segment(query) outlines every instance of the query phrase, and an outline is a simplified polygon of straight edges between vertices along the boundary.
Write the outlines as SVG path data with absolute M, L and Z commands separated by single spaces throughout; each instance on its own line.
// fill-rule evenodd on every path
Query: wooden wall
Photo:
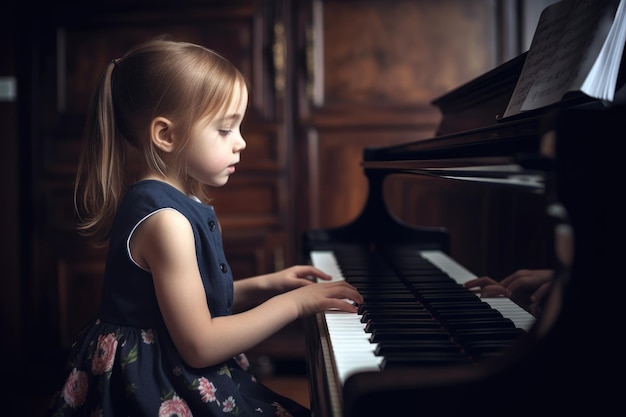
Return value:
M 308 190 L 310 204 L 301 208 L 308 211 L 306 227 L 329 227 L 344 224 L 358 214 L 366 198 L 367 184 L 359 164 L 363 148 L 369 146 L 385 146 L 433 136 L 440 117 L 431 100 L 492 68 L 498 63 L 500 13 L 494 1 L 461 2 L 448 0 L 436 2 L 401 1 L 397 2 L 370 1 L 364 2 L 326 1 L 313 2 L 312 29 L 315 35 L 313 72 L 312 76 L 313 92 L 302 107 L 298 127 L 302 130 L 298 139 L 308 163 L 307 180 L 301 187 Z

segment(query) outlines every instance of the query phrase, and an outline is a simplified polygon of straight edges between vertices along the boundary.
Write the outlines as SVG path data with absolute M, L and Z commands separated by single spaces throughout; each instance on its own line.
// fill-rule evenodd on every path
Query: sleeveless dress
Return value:
M 192 199 L 166 183 L 153 180 L 137 182 L 129 189 L 121 204 L 111 232 L 101 303 L 97 316 L 81 333 L 71 349 L 66 367 L 67 377 L 61 390 L 55 395 L 47 416 L 125 417 L 130 416 L 174 417 L 235 415 L 240 416 L 310 416 L 310 411 L 299 404 L 274 392 L 257 381 L 247 369 L 248 364 L 244 354 L 217 365 L 205 368 L 194 368 L 187 365 L 179 355 L 168 333 L 159 309 L 150 273 L 137 265 L 130 256 L 128 246 L 130 236 L 139 223 L 159 210 L 174 209 L 185 215 L 192 225 L 199 268 L 211 313 L 214 317 L 232 314 L 233 277 L 225 257 L 216 215 L 213 207 Z

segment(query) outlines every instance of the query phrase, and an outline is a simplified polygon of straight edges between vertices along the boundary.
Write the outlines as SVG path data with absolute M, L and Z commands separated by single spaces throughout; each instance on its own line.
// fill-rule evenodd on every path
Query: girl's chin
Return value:
M 225 176 L 218 179 L 216 179 L 208 183 L 210 184 L 207 184 L 213 187 L 221 187 L 227 184 L 229 180 L 230 177 L 229 176 Z

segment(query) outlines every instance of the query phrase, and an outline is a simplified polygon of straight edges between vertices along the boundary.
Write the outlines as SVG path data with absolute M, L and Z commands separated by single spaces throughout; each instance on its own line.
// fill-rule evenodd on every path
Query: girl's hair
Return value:
M 104 241 L 108 238 L 112 222 L 121 197 L 134 180 L 132 173 L 138 164 L 163 175 L 176 170 L 185 171 L 180 158 L 189 138 L 194 123 L 204 117 L 215 118 L 242 97 L 234 92 L 246 88 L 245 78 L 231 63 L 213 51 L 198 45 L 155 38 L 134 48 L 121 57 L 112 61 L 99 78 L 87 117 L 84 139 L 74 190 L 75 207 L 80 219 L 79 229 L 82 233 Z M 179 141 L 175 155 L 165 158 L 150 141 L 150 125 L 153 119 L 160 116 L 173 120 L 175 138 Z M 209 199 L 205 186 L 187 176 L 187 192 L 208 203 Z

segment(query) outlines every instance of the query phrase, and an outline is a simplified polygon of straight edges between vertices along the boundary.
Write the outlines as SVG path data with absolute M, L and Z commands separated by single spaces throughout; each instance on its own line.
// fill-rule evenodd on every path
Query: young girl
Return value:
M 216 53 L 199 45 L 155 39 L 139 46 L 109 64 L 99 80 L 88 119 L 76 185 L 77 207 L 85 234 L 109 241 L 102 300 L 97 317 L 81 334 L 71 351 L 65 383 L 49 409 L 49 416 L 137 416 L 298 415 L 310 415 L 309 410 L 259 384 L 246 369 L 243 353 L 295 319 L 333 308 L 353 312 L 363 297 L 348 283 L 313 283 L 310 277 L 330 279 L 326 274 L 310 266 L 294 266 L 280 272 L 234 281 L 224 254 L 217 217 L 209 202 L 205 186 L 225 186 L 246 145 L 239 129 L 249 100 L 245 80 L 234 66 Z

